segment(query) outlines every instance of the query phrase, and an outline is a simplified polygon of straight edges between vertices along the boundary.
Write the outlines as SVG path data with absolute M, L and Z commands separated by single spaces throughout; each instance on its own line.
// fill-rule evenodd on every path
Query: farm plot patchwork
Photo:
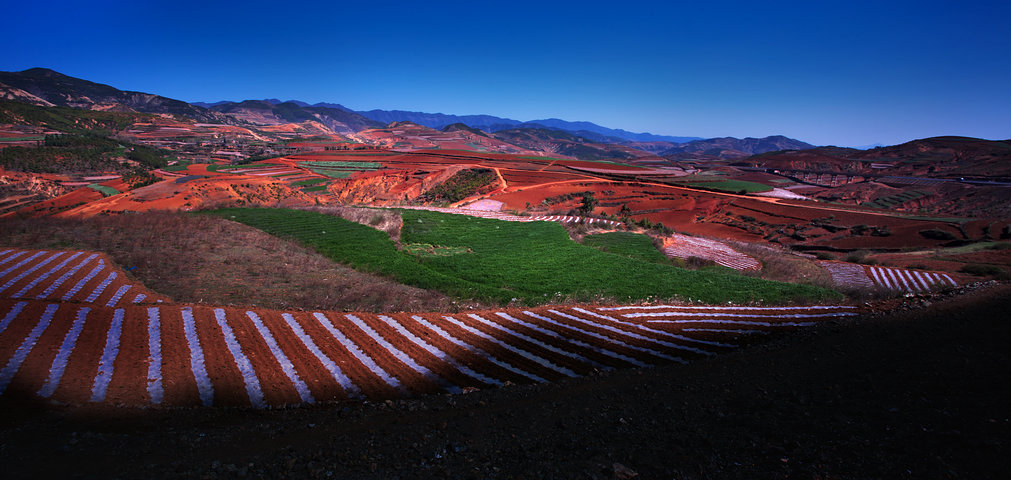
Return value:
M 913 293 L 929 291 L 938 288 L 953 287 L 959 284 L 949 275 L 942 272 L 935 272 L 889 267 L 871 266 L 835 261 L 819 261 L 819 264 L 831 274 L 835 284 L 841 287 L 863 289 L 880 288 L 892 291 Z
M 892 290 L 908 292 L 916 292 L 929 291 L 936 288 L 952 287 L 958 285 L 949 275 L 939 272 L 931 272 L 897 268 L 873 266 L 865 266 L 867 273 L 877 286 Z
M 206 212 L 244 223 L 275 235 L 292 238 L 336 261 L 391 277 L 409 285 L 435 290 L 464 299 L 484 299 L 503 304 L 513 302 L 538 304 L 565 299 L 580 301 L 603 298 L 624 302 L 653 298 L 687 298 L 708 302 L 778 302 L 798 298 L 825 301 L 842 297 L 838 293 L 817 287 L 777 282 L 717 272 L 687 270 L 607 253 L 572 241 L 565 229 L 548 222 L 504 222 L 488 219 L 403 209 L 402 243 L 461 248 L 466 254 L 420 258 L 398 249 L 386 233 L 349 221 L 319 213 L 279 209 L 224 209 Z
M 0 394 L 77 404 L 98 403 L 138 406 L 242 406 L 258 408 L 363 399 L 384 399 L 431 393 L 459 393 L 472 388 L 491 388 L 511 383 L 537 383 L 585 375 L 595 371 L 683 362 L 731 350 L 770 333 L 803 327 L 823 320 L 856 315 L 856 309 L 847 306 L 780 308 L 708 307 L 565 307 L 487 311 L 464 314 L 356 314 L 325 312 L 292 312 L 172 305 L 110 307 L 28 300 L 0 299 Z
M 620 226 L 622 223 L 611 220 L 587 217 L 559 215 L 519 216 L 493 210 L 466 208 L 436 207 L 427 206 L 399 206 L 393 208 L 404 209 L 429 211 L 452 214 L 465 215 L 480 218 L 486 218 L 514 222 L 548 221 L 562 223 L 584 223 L 588 225 L 594 224 L 613 227 Z
M 103 254 L 75 251 L 39 251 L 4 249 L 0 251 L 0 298 L 69 301 L 112 307 L 138 303 L 163 302 L 164 298 L 131 281 L 121 269 L 114 267 L 112 262 Z
M 685 259 L 692 257 L 702 258 L 736 270 L 757 270 L 761 268 L 761 264 L 756 259 L 735 250 L 723 243 L 713 240 L 677 234 L 673 234 L 665 241 L 664 253 L 671 257 Z
M 325 176 L 330 178 L 341 179 L 350 177 L 353 173 L 373 171 L 382 168 L 382 164 L 371 162 L 341 161 L 300 161 L 298 166 L 317 174 Z

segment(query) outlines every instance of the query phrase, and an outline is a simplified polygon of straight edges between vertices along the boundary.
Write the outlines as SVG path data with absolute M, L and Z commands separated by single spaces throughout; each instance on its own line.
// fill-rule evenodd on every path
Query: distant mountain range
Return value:
M 0 98 L 44 106 L 64 106 L 84 109 L 166 114 L 190 118 L 200 122 L 250 126 L 298 123 L 310 126 L 310 131 L 329 132 L 345 135 L 381 128 L 395 122 L 409 122 L 437 130 L 449 127 L 458 131 L 463 129 L 528 149 L 581 158 L 605 158 L 628 159 L 660 154 L 669 159 L 734 158 L 777 150 L 813 148 L 809 144 L 781 136 L 753 139 L 681 137 L 629 132 L 582 121 L 573 122 L 552 118 L 526 122 L 489 115 L 455 115 L 394 110 L 355 111 L 339 104 L 322 102 L 314 104 L 296 100 L 283 101 L 276 99 L 190 103 L 142 92 L 123 91 L 110 86 L 75 78 L 44 68 L 34 68 L 18 72 L 0 72 Z
M 356 111 L 342 105 L 323 102 L 312 104 L 296 100 L 283 101 L 276 99 L 266 99 L 262 101 L 275 105 L 290 103 L 303 107 L 337 109 L 358 114 L 385 125 L 392 123 L 405 121 L 439 130 L 454 124 L 463 124 L 489 133 L 518 128 L 551 129 L 571 132 L 595 141 L 607 141 L 612 144 L 621 141 L 682 143 L 702 139 L 702 137 L 674 136 L 657 135 L 649 133 L 634 133 L 619 129 L 613 129 L 584 121 L 572 122 L 554 118 L 524 122 L 517 120 L 489 115 L 457 115 L 396 110 L 380 110 Z M 212 109 L 235 102 L 219 101 L 213 103 L 195 102 L 192 104 Z
M 676 160 L 718 158 L 722 159 L 747 157 L 756 154 L 785 150 L 804 150 L 816 147 L 801 141 L 782 136 L 771 136 L 762 138 L 750 138 L 739 139 L 732 137 L 726 137 L 692 141 L 677 145 L 660 153 L 664 157 Z

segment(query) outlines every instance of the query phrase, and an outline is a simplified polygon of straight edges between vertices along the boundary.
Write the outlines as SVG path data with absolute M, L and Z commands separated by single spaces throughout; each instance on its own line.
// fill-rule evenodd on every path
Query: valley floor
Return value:
M 238 409 L 96 410 L 22 404 L 11 398 L 0 399 L 0 451 L 6 478 L 633 478 L 864 478 L 1001 478 L 1011 466 L 1006 452 L 1011 435 L 1011 386 L 1005 379 L 1011 368 L 1011 324 L 1003 320 L 1011 303 L 1011 285 L 963 287 L 964 294 L 918 297 L 890 306 L 888 314 L 828 322 L 763 344 L 690 364 L 621 371 L 536 386 L 513 386 L 461 395 L 432 395 L 414 399 L 320 407 L 255 411 Z

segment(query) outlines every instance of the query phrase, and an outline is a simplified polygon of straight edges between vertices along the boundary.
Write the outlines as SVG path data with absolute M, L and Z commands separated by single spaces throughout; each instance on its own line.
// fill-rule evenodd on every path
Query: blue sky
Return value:
M 398 109 L 459 114 L 488 114 L 523 120 L 554 117 L 635 131 L 703 137 L 785 135 L 812 143 L 854 146 L 897 143 L 937 135 L 963 135 L 994 139 L 1011 139 L 1011 1 L 695 2 L 383 2 L 216 2 L 165 1 L 12 2 L 5 6 L 0 70 L 13 71 L 39 66 L 123 89 L 149 92 L 193 102 L 272 98 L 341 103 L 355 109 Z

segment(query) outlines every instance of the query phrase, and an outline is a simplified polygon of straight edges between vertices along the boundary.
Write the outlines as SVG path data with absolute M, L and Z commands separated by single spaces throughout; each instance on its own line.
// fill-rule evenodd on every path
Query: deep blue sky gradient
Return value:
M 148 92 L 188 101 L 205 101 L 273 98 L 340 103 L 355 109 L 398 109 L 459 114 L 488 114 L 523 120 L 553 117 L 589 121 L 613 128 L 672 135 L 757 137 L 779 133 L 812 143 L 854 146 L 897 143 L 937 135 L 962 135 L 996 139 L 1011 139 L 1011 1 L 901 1 L 693 2 L 363 2 L 220 2 L 208 1 L 9 2 L 2 11 L 0 70 L 13 71 L 39 66 L 124 89 Z

